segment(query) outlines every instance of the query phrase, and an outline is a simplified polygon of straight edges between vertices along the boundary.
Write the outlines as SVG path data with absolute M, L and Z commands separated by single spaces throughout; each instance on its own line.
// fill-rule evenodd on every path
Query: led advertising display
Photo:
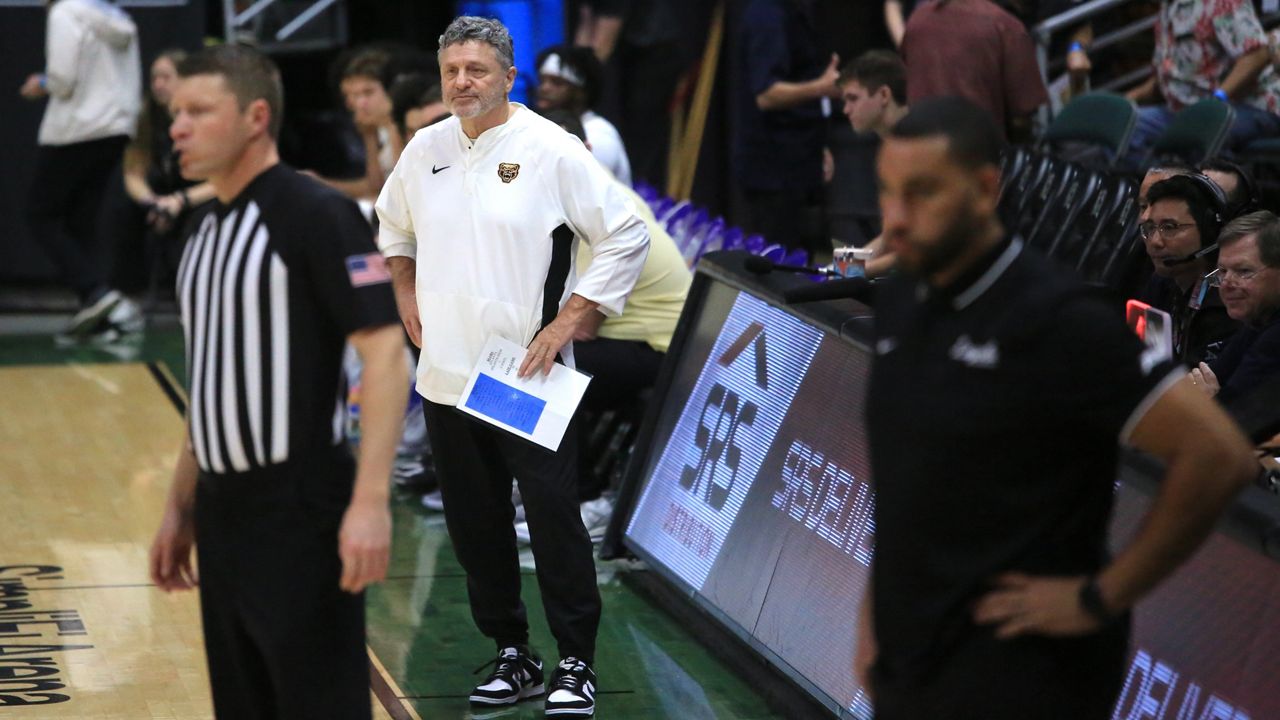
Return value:
M 652 441 L 639 482 L 637 501 L 625 525 L 626 544 L 832 711 L 845 717 L 870 717 L 871 709 L 852 675 L 857 616 L 873 552 L 873 489 L 862 413 L 871 357 L 869 352 L 747 292 L 711 280 L 691 324 L 654 421 Z M 1183 570 L 1143 601 L 1135 615 L 1131 665 L 1113 720 L 1280 719 L 1280 564 L 1218 533 Z M 1150 501 L 1141 490 L 1120 484 L 1111 539 L 1118 548 L 1130 539 Z

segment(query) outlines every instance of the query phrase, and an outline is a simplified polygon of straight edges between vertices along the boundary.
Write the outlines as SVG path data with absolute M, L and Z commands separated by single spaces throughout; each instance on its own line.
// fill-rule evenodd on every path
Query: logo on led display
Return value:
M 679 482 L 681 486 L 718 512 L 722 510 L 736 482 L 742 459 L 742 450 L 735 441 L 741 427 L 751 427 L 755 422 L 760 409 L 756 403 L 743 400 L 740 395 L 717 382 L 712 387 L 700 412 L 694 442 L 700 452 L 697 464 L 693 466 L 684 465 Z M 753 348 L 756 384 L 763 390 L 768 388 L 765 326 L 753 321 L 725 351 L 717 361 L 721 366 L 730 367 L 748 347 Z M 722 462 L 728 472 L 717 472 Z

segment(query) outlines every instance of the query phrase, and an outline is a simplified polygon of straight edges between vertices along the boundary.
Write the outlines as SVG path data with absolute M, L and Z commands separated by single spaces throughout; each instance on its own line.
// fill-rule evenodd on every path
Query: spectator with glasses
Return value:
M 1219 238 L 1220 252 L 1217 268 L 1208 280 L 1220 290 L 1222 300 L 1230 317 L 1244 325 L 1232 336 L 1219 357 L 1192 370 L 1192 380 L 1199 388 L 1227 403 L 1243 396 L 1280 372 L 1280 218 L 1268 211 L 1259 211 L 1239 217 L 1225 227 Z
M 1225 200 L 1220 188 L 1202 174 L 1177 175 L 1154 184 L 1147 194 L 1148 206 L 1139 229 L 1147 253 L 1153 264 L 1154 274 L 1140 296 L 1141 300 L 1170 314 L 1173 321 L 1174 357 L 1191 367 L 1214 358 L 1238 326 L 1229 316 L 1216 290 L 1204 279 L 1216 262 L 1216 240 L 1224 219 Z

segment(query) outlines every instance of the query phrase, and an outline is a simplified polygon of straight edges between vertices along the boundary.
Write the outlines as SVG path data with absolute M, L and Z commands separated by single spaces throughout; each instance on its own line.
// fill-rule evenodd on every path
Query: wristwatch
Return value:
M 1078 598 L 1081 608 L 1089 615 L 1104 625 L 1112 621 L 1115 617 L 1108 609 L 1103 601 L 1095 576 L 1089 576 L 1081 587 Z

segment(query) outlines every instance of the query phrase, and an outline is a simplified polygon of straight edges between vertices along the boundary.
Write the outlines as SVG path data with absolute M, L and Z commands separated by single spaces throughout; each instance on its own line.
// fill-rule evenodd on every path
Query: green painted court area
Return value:
M 401 717 L 442 718 L 543 718 L 540 700 L 494 711 L 473 712 L 466 700 L 470 690 L 488 671 L 474 671 L 493 657 L 493 647 L 473 626 L 467 601 L 465 577 L 453 553 L 442 515 L 422 508 L 415 496 L 395 496 L 393 556 L 388 579 L 368 592 L 369 647 L 392 681 L 403 706 L 395 709 Z M 597 718 L 755 719 L 779 717 L 746 682 L 732 673 L 673 618 L 638 594 L 624 579 L 627 573 L 644 572 L 634 562 L 618 561 L 597 563 L 597 579 L 605 603 L 595 666 L 600 680 Z M 185 374 L 181 332 L 171 323 L 131 342 L 103 348 L 57 346 L 50 336 L 0 336 L 0 366 L 87 366 L 161 362 L 181 381 Z M 559 660 L 542 612 L 530 551 L 526 550 L 521 559 L 525 574 L 523 594 L 532 624 L 531 644 L 549 666 Z M 140 690 L 163 702 L 170 688 L 161 681 Z M 108 401 L 124 403 L 138 401 L 127 393 Z M 52 518 L 46 529 L 57 534 L 58 524 Z M 146 567 L 139 567 L 136 576 L 145 579 Z M 62 711 L 76 717 L 69 703 Z

